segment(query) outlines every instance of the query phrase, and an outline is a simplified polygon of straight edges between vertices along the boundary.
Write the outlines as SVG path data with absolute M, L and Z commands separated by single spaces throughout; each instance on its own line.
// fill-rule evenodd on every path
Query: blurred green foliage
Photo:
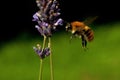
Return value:
M 93 25 L 94 35 L 95 33 L 95 38 L 93 42 L 88 43 L 88 50 L 84 51 L 84 50 L 81 46 L 81 40 L 77 38 L 72 39 L 71 43 L 69 42 L 70 38 L 70 33 L 65 32 L 54 34 L 52 37 L 52 48 L 53 58 L 54 76 L 54 80 L 120 80 L 120 23 L 110 23 L 112 24 L 100 25 Z M 34 46 L 38 43 L 42 44 L 42 37 L 32 37 L 34 36 L 29 37 L 22 35 L 17 38 L 17 39 L 7 42 L 0 46 L 0 80 L 38 80 L 39 70 L 39 65 L 40 61 L 38 56 L 36 54 L 32 48 Z M 50 74 L 49 57 L 48 57 L 44 59 L 43 64 L 43 80 L 50 80 Z

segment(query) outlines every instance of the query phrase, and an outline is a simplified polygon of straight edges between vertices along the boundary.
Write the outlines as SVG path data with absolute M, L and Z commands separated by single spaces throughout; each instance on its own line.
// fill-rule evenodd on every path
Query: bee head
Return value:
M 67 23 L 66 28 L 65 26 L 66 30 L 67 31 L 71 31 L 72 29 L 71 25 L 69 24 L 71 23 Z

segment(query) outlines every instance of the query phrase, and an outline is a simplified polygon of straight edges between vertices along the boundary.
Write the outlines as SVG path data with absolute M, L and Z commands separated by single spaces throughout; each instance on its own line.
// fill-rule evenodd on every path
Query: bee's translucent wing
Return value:
M 98 16 L 93 16 L 95 17 L 89 17 L 83 21 L 85 23 L 83 24 L 89 25 L 90 24 L 98 18 Z

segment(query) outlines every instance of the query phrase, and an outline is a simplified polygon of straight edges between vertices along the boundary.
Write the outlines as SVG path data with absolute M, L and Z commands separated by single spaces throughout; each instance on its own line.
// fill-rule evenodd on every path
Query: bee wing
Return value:
M 89 17 L 83 21 L 85 23 L 83 24 L 89 25 L 90 24 L 98 18 L 98 16 L 93 16 L 95 17 Z

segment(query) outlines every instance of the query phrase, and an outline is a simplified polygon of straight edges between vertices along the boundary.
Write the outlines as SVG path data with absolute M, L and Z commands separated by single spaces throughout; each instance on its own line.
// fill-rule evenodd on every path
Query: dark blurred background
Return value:
M 27 32 L 29 34 L 39 34 L 35 31 L 37 30 L 34 28 L 35 23 L 33 22 L 32 21 L 32 16 L 38 9 L 36 5 L 35 0 L 18 0 L 20 1 L 14 0 L 6 0 L 1 2 L 1 11 L 0 20 L 1 18 L 0 26 L 1 24 L 0 31 L 0 41 L 5 41 L 11 39 L 15 37 L 19 34 L 25 32 Z M 114 1 L 110 1 L 98 0 L 95 1 L 91 0 L 59 0 L 61 11 L 61 17 L 65 20 L 70 22 L 76 20 L 82 20 L 90 16 L 99 16 L 99 18 L 93 23 L 100 24 L 98 25 L 103 24 L 110 23 L 115 21 L 119 21 L 120 19 L 120 14 L 119 9 L 120 5 L 118 4 L 119 2 Z

